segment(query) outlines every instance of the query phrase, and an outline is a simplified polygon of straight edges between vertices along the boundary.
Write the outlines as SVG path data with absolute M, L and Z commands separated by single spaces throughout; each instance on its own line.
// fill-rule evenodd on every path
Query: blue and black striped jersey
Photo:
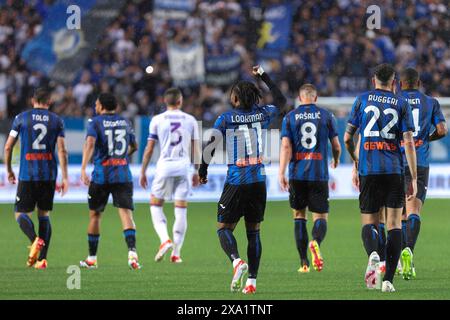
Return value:
M 402 154 L 400 147 L 404 132 L 410 131 L 414 132 L 413 118 L 410 105 L 404 98 L 389 91 L 378 89 L 361 94 L 357 97 L 353 105 L 350 117 L 348 123 L 360 129 L 361 143 L 359 150 L 359 174 L 363 176 L 369 175 L 386 174 L 403 174 L 404 168 Z
M 322 108 L 317 107 L 314 103 L 306 105 L 302 105 L 293 110 L 286 115 L 283 120 L 281 137 L 286 137 L 292 142 L 292 158 L 289 167 L 289 179 L 294 180 L 317 181 L 328 181 L 328 142 L 338 135 L 336 127 L 336 121 L 332 113 Z
M 21 148 L 19 181 L 56 181 L 57 175 L 57 163 L 55 155 L 56 144 L 58 137 L 64 137 L 64 125 L 63 120 L 54 113 L 46 109 L 40 109 L 36 108 L 17 115 L 13 123 L 10 135 L 14 137 L 20 137 Z
M 266 178 L 264 170 L 263 158 L 264 148 L 263 142 L 266 136 L 266 130 L 278 114 L 279 109 L 273 105 L 255 106 L 250 110 L 234 109 L 219 116 L 214 125 L 214 128 L 220 131 L 226 142 L 226 148 L 228 159 L 228 169 L 226 182 L 233 185 L 237 185 L 248 184 L 265 181 Z
M 129 122 L 119 115 L 115 114 L 103 114 L 95 117 L 89 120 L 87 135 L 95 138 L 94 165 L 94 170 L 92 173 L 92 181 L 97 184 L 107 184 L 132 182 L 132 177 L 128 161 L 128 151 L 130 144 L 135 143 L 135 134 Z
M 441 110 L 439 102 L 435 99 L 422 93 L 418 90 L 403 90 L 401 94 L 408 102 L 411 106 L 414 125 L 415 128 L 414 133 L 414 137 L 416 149 L 417 161 L 417 166 L 424 167 L 429 167 L 429 155 L 430 151 L 429 146 L 429 137 L 432 130 L 439 122 L 445 122 L 445 118 Z M 406 160 L 404 160 L 404 164 L 407 165 Z M 403 154 L 404 152 L 404 148 L 402 148 Z

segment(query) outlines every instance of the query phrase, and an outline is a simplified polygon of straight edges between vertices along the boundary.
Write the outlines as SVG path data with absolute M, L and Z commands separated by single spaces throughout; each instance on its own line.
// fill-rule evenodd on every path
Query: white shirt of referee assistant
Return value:
M 188 175 L 191 162 L 191 148 L 192 140 L 199 140 L 198 123 L 194 117 L 180 110 L 168 110 L 152 118 L 149 128 L 149 140 L 151 139 L 159 141 L 160 151 L 160 155 L 156 167 L 156 172 L 159 177 L 167 177 L 184 176 Z

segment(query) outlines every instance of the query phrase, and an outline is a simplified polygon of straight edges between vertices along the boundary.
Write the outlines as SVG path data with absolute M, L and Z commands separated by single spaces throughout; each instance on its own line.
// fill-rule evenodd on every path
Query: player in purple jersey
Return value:
M 62 183 L 60 189 L 62 197 L 68 190 L 67 154 L 64 135 L 64 124 L 61 118 L 49 111 L 51 92 L 44 88 L 40 88 L 35 91 L 32 101 L 33 109 L 19 114 L 15 119 L 4 150 L 6 169 L 9 182 L 15 185 L 16 177 L 11 165 L 12 150 L 20 136 L 21 147 L 19 179 L 15 205 L 15 217 L 21 229 L 29 239 L 31 243 L 27 264 L 30 268 L 33 264 L 37 269 L 47 269 L 47 255 L 52 231 L 49 214 L 52 210 L 57 176 L 57 164 L 55 154 L 56 145 L 58 149 L 58 157 L 62 174 Z M 31 215 L 37 206 L 39 229 L 38 236 L 36 234 Z
M 82 268 L 97 268 L 97 249 L 100 236 L 100 220 L 111 193 L 113 200 L 113 205 L 117 207 L 122 224 L 124 237 L 128 248 L 128 264 L 131 269 L 140 269 L 136 247 L 136 230 L 133 218 L 133 185 L 131 173 L 129 167 L 129 157 L 137 150 L 137 146 L 134 133 L 128 121 L 116 113 L 117 105 L 116 99 L 111 93 L 101 93 L 98 98 L 95 107 L 97 116 L 89 121 L 86 140 L 83 150 L 83 155 L 81 173 L 81 178 L 84 184 L 89 187 L 88 197 L 90 220 L 88 228 L 88 236 L 89 254 L 87 259 L 79 262 Z M 91 180 L 87 175 L 86 166 L 93 157 L 94 167 Z
M 227 179 L 218 206 L 218 234 L 221 245 L 224 251 L 233 264 L 233 276 L 231 284 L 231 292 L 238 292 L 243 285 L 243 281 L 248 271 L 249 275 L 246 284 L 242 292 L 246 294 L 252 294 L 256 292 L 256 281 L 262 250 L 260 236 L 260 225 L 263 220 L 266 202 L 266 189 L 264 167 L 262 159 L 263 149 L 263 130 L 268 128 L 271 123 L 279 113 L 279 109 L 284 107 L 286 100 L 280 91 L 261 67 L 257 66 L 253 68 L 253 75 L 263 80 L 270 89 L 274 99 L 274 105 L 258 106 L 261 96 L 258 89 L 252 82 L 240 81 L 232 87 L 230 98 L 233 109 L 219 116 L 214 126 L 217 131 L 217 136 L 209 143 L 216 143 L 215 138 L 219 141 L 225 140 L 228 157 L 232 161 L 228 165 Z M 240 258 L 236 241 L 233 232 L 241 217 L 245 217 L 245 224 L 247 232 L 248 245 L 247 250 L 248 264 Z M 199 171 L 200 184 L 207 184 L 207 170 L 210 160 L 205 158 L 205 153 Z
M 407 193 L 408 201 L 417 195 L 417 173 L 416 156 L 413 137 L 414 128 L 411 109 L 407 101 L 393 93 L 395 73 L 394 69 L 389 64 L 382 64 L 376 67 L 373 82 L 375 89 L 358 96 L 354 103 L 344 138 L 347 149 L 359 172 L 360 204 L 362 223 L 362 240 L 369 258 L 365 276 L 365 281 L 368 288 L 380 288 L 380 279 L 378 279 L 380 258 L 377 252 L 379 246 L 378 229 L 380 209 L 385 205 L 387 214 L 386 222 L 388 233 L 386 248 L 386 271 L 381 288 L 383 292 L 394 292 L 393 280 L 397 264 L 401 251 L 401 215 L 405 201 L 404 172 L 402 155 L 400 147 L 403 136 L 406 157 L 411 173 L 411 183 Z M 358 128 L 361 134 L 361 143 L 358 156 L 355 152 L 355 145 L 353 139 Z
M 140 184 L 145 190 L 148 186 L 146 171 L 156 145 L 159 144 L 160 155 L 156 165 L 156 171 L 152 182 L 150 202 L 150 212 L 154 228 L 160 240 L 160 245 L 155 258 L 156 263 L 162 261 L 167 252 L 172 249 L 170 259 L 171 263 L 182 263 L 181 252 L 187 228 L 187 215 L 188 199 L 191 189 L 191 185 L 196 188 L 199 184 L 199 178 L 196 171 L 191 178 L 190 169 L 192 162 L 197 172 L 201 155 L 199 140 L 198 124 L 193 116 L 182 111 L 183 97 L 181 90 L 177 88 L 168 88 L 163 95 L 167 110 L 160 114 L 153 117 L 150 122 L 148 142 L 143 155 L 140 179 Z M 173 226 L 172 241 L 169 236 L 167 225 L 167 219 L 163 209 L 164 201 L 174 199 L 174 212 L 175 220 Z
M 287 114 L 283 120 L 281 137 L 282 141 L 280 156 L 279 181 L 282 189 L 290 192 L 290 204 L 293 212 L 295 225 L 294 234 L 301 262 L 298 272 L 303 273 L 309 272 L 309 261 L 307 255 L 307 248 L 309 247 L 311 254 L 314 269 L 320 272 L 323 268 L 323 259 L 320 250 L 320 246 L 325 237 L 327 226 L 327 219 L 329 210 L 328 141 L 331 142 L 333 158 L 331 164 L 331 168 L 336 168 L 339 163 L 341 148 L 336 127 L 336 121 L 332 113 L 316 106 L 317 96 L 317 90 L 312 84 L 304 84 L 299 91 L 300 106 Z M 312 233 L 313 239 L 308 245 L 308 234 L 306 226 L 307 219 L 306 206 L 313 214 L 313 226 Z M 285 175 L 286 167 L 289 162 L 289 183 Z
M 413 252 L 419 234 L 421 223 L 420 213 L 425 200 L 428 182 L 429 170 L 429 143 L 442 138 L 446 136 L 448 132 L 447 126 L 438 101 L 434 98 L 427 96 L 419 91 L 420 83 L 419 73 L 414 68 L 407 68 L 401 74 L 400 79 L 401 91 L 400 93 L 411 105 L 415 129 L 414 134 L 414 138 L 417 156 L 417 162 L 418 186 L 417 197 L 406 201 L 404 216 L 402 221 L 403 239 L 403 250 L 401 256 L 403 278 L 407 281 L 416 277 L 416 273 L 413 260 Z M 411 174 L 408 165 L 405 168 L 405 185 L 408 186 L 411 178 Z

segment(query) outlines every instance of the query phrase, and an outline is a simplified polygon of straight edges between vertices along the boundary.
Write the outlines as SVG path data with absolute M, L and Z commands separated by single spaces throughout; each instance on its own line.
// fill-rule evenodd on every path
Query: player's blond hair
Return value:
M 316 87 L 312 84 L 311 84 L 307 83 L 309 84 L 305 84 L 300 87 L 299 92 L 300 96 L 303 92 L 303 94 L 311 98 L 315 98 L 317 95 L 317 91 Z

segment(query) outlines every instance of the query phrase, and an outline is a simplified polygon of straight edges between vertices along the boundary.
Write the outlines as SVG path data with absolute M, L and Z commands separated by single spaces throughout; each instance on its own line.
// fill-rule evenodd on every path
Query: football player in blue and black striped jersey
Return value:
M 263 160 L 264 147 L 263 142 L 265 138 L 266 130 L 277 116 L 286 103 L 285 97 L 260 66 L 255 66 L 252 74 L 264 81 L 271 91 L 274 99 L 273 105 L 258 105 L 262 95 L 254 83 L 247 81 L 240 81 L 232 87 L 230 98 L 233 109 L 220 115 L 214 125 L 217 133 L 210 143 L 225 140 L 227 157 L 229 159 L 227 176 L 223 192 L 218 204 L 218 236 L 223 249 L 233 264 L 233 277 L 230 290 L 237 293 L 243 285 L 244 277 L 249 273 L 248 279 L 242 293 L 247 294 L 252 294 L 256 292 L 256 281 L 262 250 L 260 236 L 260 225 L 264 218 L 267 191 Z M 246 226 L 248 243 L 247 253 L 248 257 L 248 264 L 241 259 L 233 232 L 241 217 L 244 217 Z M 200 184 L 207 184 L 207 170 L 210 160 L 205 158 L 205 153 L 199 171 Z
M 311 84 L 304 84 L 299 91 L 300 105 L 284 117 L 281 136 L 282 140 L 280 159 L 279 181 L 282 189 L 290 192 L 290 204 L 293 211 L 295 226 L 294 232 L 298 251 L 300 256 L 301 265 L 298 271 L 303 274 L 309 272 L 309 261 L 307 257 L 307 246 L 310 250 L 314 269 L 321 272 L 323 265 L 323 260 L 320 250 L 320 245 L 325 236 L 327 228 L 327 219 L 329 208 L 328 141 L 331 142 L 333 158 L 331 164 L 331 168 L 337 168 L 341 151 L 336 125 L 336 121 L 332 113 L 316 105 L 317 97 L 317 89 Z M 312 231 L 313 240 L 308 245 L 308 234 L 306 226 L 307 217 L 306 206 L 313 214 L 314 223 Z M 289 162 L 289 183 L 285 176 L 286 167 Z
M 13 147 L 19 138 L 21 143 L 19 179 L 15 205 L 16 219 L 21 229 L 29 239 L 31 244 L 27 265 L 30 267 L 34 265 L 38 269 L 47 269 L 47 255 L 52 231 L 49 214 L 53 207 L 53 201 L 55 192 L 57 175 L 56 146 L 58 147 L 58 157 L 61 168 L 62 175 L 61 194 L 64 195 L 68 189 L 67 152 L 65 144 L 63 120 L 54 113 L 49 111 L 51 92 L 45 88 L 39 88 L 35 91 L 32 101 L 33 109 L 24 112 L 15 117 L 5 148 L 5 161 L 9 182 L 15 184 L 16 177 L 11 165 L 11 159 Z M 37 206 L 40 228 L 37 236 L 30 216 Z
M 128 121 L 116 113 L 117 103 L 116 99 L 111 93 L 101 93 L 96 102 L 96 110 L 97 116 L 89 120 L 85 145 L 83 151 L 81 178 L 85 185 L 89 186 L 88 199 L 90 214 L 90 222 L 88 228 L 89 257 L 80 263 L 80 267 L 91 268 L 97 268 L 97 249 L 100 236 L 100 219 L 111 193 L 113 200 L 113 205 L 118 208 L 123 227 L 123 232 L 128 248 L 128 264 L 131 269 L 139 269 L 138 257 L 136 251 L 136 230 L 133 218 L 133 185 L 131 172 L 129 166 L 129 157 L 137 150 L 137 146 L 134 131 Z M 94 168 L 90 179 L 86 172 L 86 167 L 93 156 Z
M 413 137 L 414 127 L 411 108 L 407 101 L 393 92 L 395 73 L 394 69 L 389 64 L 380 64 L 375 70 L 373 81 L 375 89 L 358 96 L 354 102 L 344 138 L 346 147 L 358 170 L 360 178 L 360 206 L 362 221 L 362 238 L 369 260 L 365 276 L 367 288 L 379 288 L 380 281 L 377 277 L 380 259 L 378 252 L 378 236 L 379 210 L 385 205 L 387 213 L 386 223 L 388 232 L 386 248 L 386 271 L 381 288 L 383 292 L 394 292 L 393 280 L 397 264 L 401 251 L 401 216 L 405 202 L 404 171 L 401 143 L 404 140 L 405 154 L 411 174 L 411 181 L 407 194 L 407 199 L 413 199 L 417 193 L 417 173 L 416 156 Z M 355 152 L 355 145 L 353 139 L 358 128 L 362 139 L 358 156 Z
M 413 252 L 419 234 L 421 222 L 420 213 L 426 197 L 429 172 L 429 164 L 430 142 L 436 140 L 440 139 L 447 135 L 448 131 L 444 115 L 441 110 L 439 102 L 434 98 L 426 95 L 419 91 L 420 83 L 419 73 L 414 68 L 407 68 L 401 72 L 400 79 L 401 90 L 400 95 L 406 99 L 411 106 L 414 126 L 414 139 L 417 157 L 417 167 L 418 183 L 417 197 L 406 201 L 405 210 L 406 215 L 402 221 L 403 239 L 403 249 L 401 257 L 403 278 L 407 280 L 415 278 L 416 274 L 413 261 Z M 411 179 L 411 173 L 406 161 L 404 161 L 405 166 L 405 178 L 406 186 L 408 186 Z

